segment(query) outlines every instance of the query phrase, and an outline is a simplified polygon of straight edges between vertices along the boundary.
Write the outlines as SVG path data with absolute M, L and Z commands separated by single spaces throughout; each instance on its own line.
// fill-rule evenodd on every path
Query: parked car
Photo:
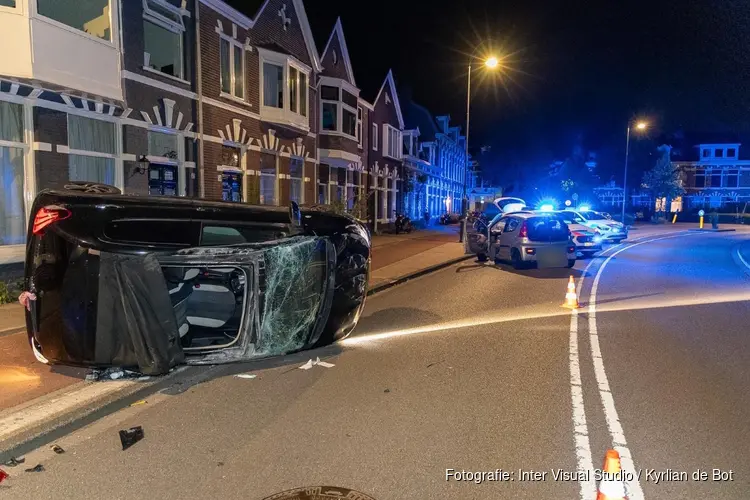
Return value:
M 570 209 L 566 209 L 559 212 L 576 223 L 601 231 L 600 232 L 604 242 L 619 243 L 628 238 L 628 227 L 619 222 L 609 219 L 604 215 L 594 211 L 578 211 Z
M 558 267 L 574 267 L 576 259 L 576 249 L 570 238 L 570 232 L 566 224 L 558 217 L 553 214 L 547 214 L 532 212 L 515 212 L 505 215 L 499 214 L 487 225 L 478 225 L 478 230 L 471 231 L 468 235 L 467 242 L 470 251 L 476 254 L 480 260 L 492 259 L 510 261 L 515 269 L 522 269 L 536 264 L 539 268 Z
M 587 257 L 591 257 L 597 252 L 602 250 L 602 245 L 603 239 L 601 233 L 598 229 L 593 229 L 577 222 L 567 213 L 559 211 L 555 213 L 568 227 L 571 232 L 571 241 L 575 244 L 577 252 Z
M 494 200 L 486 205 L 483 212 L 488 219 L 491 220 L 498 214 L 503 214 L 526 209 L 526 203 L 523 199 L 512 197 L 502 197 Z
M 302 210 L 293 202 L 286 208 L 171 197 L 124 195 L 98 185 L 69 185 L 63 190 L 44 190 L 37 196 L 31 212 L 25 267 L 25 290 L 32 294 L 26 313 L 28 338 L 36 358 L 42 362 L 98 368 L 117 366 L 151 374 L 164 374 L 177 364 L 215 364 L 290 353 L 344 338 L 353 330 L 364 306 L 369 272 L 371 243 L 369 231 L 353 218 L 311 208 Z

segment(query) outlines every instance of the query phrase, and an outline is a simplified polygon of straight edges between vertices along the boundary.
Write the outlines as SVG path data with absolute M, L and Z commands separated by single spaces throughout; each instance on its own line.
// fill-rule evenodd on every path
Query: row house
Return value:
M 683 210 L 701 207 L 717 208 L 732 204 L 744 204 L 750 202 L 750 159 L 740 156 L 740 142 L 724 142 L 720 143 L 701 143 L 691 148 L 687 154 L 679 154 L 673 155 L 673 164 L 682 172 L 682 180 L 685 193 L 682 198 L 682 205 L 678 208 Z
M 257 204 L 340 204 L 351 210 L 359 201 L 367 204 L 373 225 L 390 222 L 406 202 L 405 164 L 415 156 L 434 166 L 429 175 L 427 205 L 433 214 L 446 210 L 445 199 L 458 199 L 460 132 L 445 121 L 426 142 L 406 129 L 393 74 L 388 72 L 375 99 L 367 100 L 359 94 L 340 19 L 336 23 L 321 55 L 317 51 L 302 0 L 266 0 L 252 18 L 217 0 L 0 0 L 0 42 L 7 51 L 0 61 L 0 266 L 23 262 L 27 219 L 36 192 L 46 188 L 60 188 L 72 180 L 111 184 L 126 193 L 194 197 Z

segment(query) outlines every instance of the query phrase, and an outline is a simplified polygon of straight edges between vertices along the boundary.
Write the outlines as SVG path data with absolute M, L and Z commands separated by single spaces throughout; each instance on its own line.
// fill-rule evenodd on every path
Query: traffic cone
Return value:
M 10 476 L 6 473 L 6 472 L 1 469 L 0 470 L 0 483 L 1 483 L 6 479 Z
M 624 483 L 619 473 L 621 472 L 621 465 L 619 453 L 614 450 L 608 450 L 605 456 L 603 471 L 603 476 L 598 491 L 597 500 L 627 500 Z
M 567 288 L 567 292 L 565 296 L 565 303 L 561 306 L 570 309 L 577 309 L 580 307 L 577 298 L 575 282 L 573 276 L 570 276 Z

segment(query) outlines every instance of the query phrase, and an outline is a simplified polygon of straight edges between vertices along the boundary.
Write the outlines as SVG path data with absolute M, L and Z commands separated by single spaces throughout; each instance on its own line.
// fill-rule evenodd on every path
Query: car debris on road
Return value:
M 314 362 L 311 358 L 308 362 L 298 368 L 305 370 L 308 370 L 317 365 L 320 366 L 327 368 L 331 368 L 335 366 L 334 364 L 322 361 L 321 361 L 319 357 L 318 356 Z
M 122 446 L 122 450 L 124 451 L 132 446 L 144 438 L 144 432 L 142 426 L 138 426 L 125 430 L 120 430 L 119 434 Z

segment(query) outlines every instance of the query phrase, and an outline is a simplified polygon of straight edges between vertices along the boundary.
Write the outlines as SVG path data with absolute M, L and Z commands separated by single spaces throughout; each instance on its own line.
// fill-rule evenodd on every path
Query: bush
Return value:
M 19 280 L 14 282 L 0 282 L 0 305 L 7 304 L 15 302 L 20 294 L 23 290 L 23 281 Z

